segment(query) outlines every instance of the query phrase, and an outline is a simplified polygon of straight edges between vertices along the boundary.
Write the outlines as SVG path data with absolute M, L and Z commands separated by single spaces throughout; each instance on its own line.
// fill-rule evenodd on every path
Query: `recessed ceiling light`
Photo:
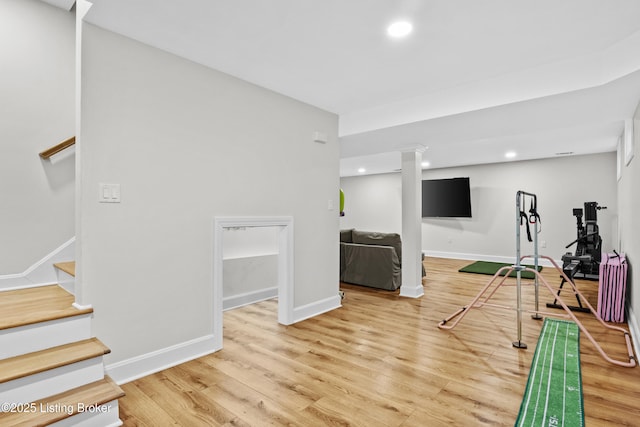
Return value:
M 366 169 L 361 167 L 361 168 L 358 169 L 358 173 L 365 173 L 366 171 Z
M 511 158 L 515 158 L 516 156 L 516 152 L 512 151 L 510 151 L 505 153 L 505 157 L 511 159 Z
M 426 161 L 423 161 L 421 164 L 422 168 L 428 168 L 430 166 L 430 162 Z
M 406 21 L 398 21 L 391 24 L 387 29 L 387 34 L 391 37 L 395 38 L 399 38 L 407 36 L 411 32 L 413 27 L 411 23 Z

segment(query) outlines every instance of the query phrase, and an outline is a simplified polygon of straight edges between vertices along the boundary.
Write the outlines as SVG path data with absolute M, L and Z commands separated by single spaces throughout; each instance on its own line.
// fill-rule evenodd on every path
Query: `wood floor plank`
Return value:
M 441 392 L 432 399 L 425 406 L 429 408 L 434 403 L 432 413 L 436 414 L 441 419 L 450 419 L 456 422 L 451 425 L 473 425 L 512 426 L 515 420 L 505 418 L 505 414 L 512 412 L 514 407 L 519 408 L 521 396 L 515 395 L 507 390 L 495 388 L 489 392 L 485 387 L 477 387 L 474 383 L 451 381 Z M 446 413 L 444 408 L 450 408 Z
M 165 423 L 175 419 L 179 425 L 187 425 L 191 426 L 206 425 L 219 426 L 231 422 L 237 423 L 241 421 L 232 412 L 209 397 L 199 388 L 189 386 L 185 387 L 183 382 L 177 379 L 180 375 L 179 371 L 170 369 L 161 373 L 145 377 L 135 382 L 136 386 L 153 401 L 162 408 L 165 413 L 158 416 L 155 420 L 160 423 Z M 124 406 L 122 412 L 125 418 L 130 417 Z M 216 378 L 212 383 L 211 387 L 215 385 Z M 168 419 L 166 414 L 170 415 Z
M 413 411 L 408 413 L 398 412 L 393 406 L 390 410 L 382 411 L 371 411 L 373 405 L 381 405 L 377 402 L 362 401 L 358 396 L 337 396 L 329 395 L 324 397 L 306 410 L 318 423 L 317 425 L 341 425 L 370 427 L 392 427 L 399 426 Z M 350 414 L 346 418 L 345 414 Z
M 122 386 L 123 391 L 126 393 L 127 399 L 121 399 L 119 403 L 121 420 L 125 425 L 133 427 L 159 427 L 180 426 L 179 422 L 172 417 L 161 405 L 141 390 L 136 383 L 129 383 Z
M 121 400 L 122 416 L 125 426 L 186 424 L 199 425 L 383 426 L 512 426 L 517 416 L 542 323 L 523 314 L 522 340 L 529 345 L 525 351 L 511 346 L 517 335 L 515 311 L 486 307 L 471 310 L 453 330 L 440 330 L 437 323 L 471 301 L 472 297 L 488 282 L 489 276 L 461 273 L 456 271 L 471 261 L 426 258 L 427 278 L 424 283 L 425 297 L 414 299 L 401 297 L 397 293 L 341 283 L 345 296 L 341 308 L 287 327 L 277 323 L 277 300 L 271 300 L 224 312 L 224 349 L 216 353 L 134 382 L 136 393 Z M 640 368 L 622 368 L 606 362 L 582 333 L 581 354 L 586 424 L 596 426 L 634 425 L 640 416 Z M 579 313 L 579 317 L 612 356 L 623 358 L 627 349 L 622 335 L 603 330 L 591 315 Z M 515 279 L 506 279 L 512 285 L 503 287 L 490 299 L 492 303 L 515 306 Z M 535 293 L 534 281 L 523 281 L 523 308 L 533 308 Z M 597 301 L 597 282 L 576 281 L 592 305 Z M 539 308 L 562 314 L 545 306 L 555 295 L 540 287 Z M 557 273 L 545 267 L 541 275 L 556 289 L 561 281 Z M 167 416 L 153 425 L 151 417 L 156 405 Z M 574 305 L 573 296 L 563 291 L 563 299 Z
M 321 394 L 315 392 L 294 381 L 287 375 L 279 375 L 263 365 L 257 366 L 252 363 L 251 355 L 247 358 L 237 352 L 222 350 L 213 357 L 202 358 L 210 369 L 215 369 L 258 391 L 271 398 L 282 402 L 292 410 L 297 411 L 302 410 L 320 398 Z
M 302 383 L 322 396 L 337 396 L 344 398 L 355 396 L 362 402 L 377 402 L 378 405 L 369 406 L 371 411 L 397 411 L 402 409 L 392 407 L 392 404 L 384 400 L 377 391 L 344 375 L 337 375 L 323 368 L 319 369 L 302 361 L 290 359 L 257 346 L 251 346 L 247 347 L 261 359 L 263 364 L 281 375 L 289 375 Z
M 214 386 L 202 391 L 208 396 L 227 409 L 238 416 L 242 421 L 251 426 L 266 425 L 302 425 L 306 421 L 299 411 L 291 410 L 285 403 L 274 400 L 272 396 L 261 393 L 231 377 L 227 376 L 226 380 L 218 381 Z

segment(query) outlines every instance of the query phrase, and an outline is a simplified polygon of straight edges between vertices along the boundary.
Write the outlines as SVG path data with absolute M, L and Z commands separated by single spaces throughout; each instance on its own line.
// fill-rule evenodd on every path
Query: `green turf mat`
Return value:
M 481 261 L 477 261 L 462 268 L 457 271 L 461 272 L 474 273 L 479 274 L 494 275 L 500 268 L 513 265 L 514 264 L 491 262 Z M 527 279 L 534 279 L 534 273 L 526 271 L 521 271 L 521 277 Z M 512 277 L 516 277 L 516 271 L 512 271 L 509 276 Z M 532 265 L 527 265 L 525 266 L 532 269 L 535 267 Z M 538 271 L 542 271 L 542 266 L 538 266 Z
M 519 427 L 524 426 L 545 426 L 584 427 L 583 401 L 579 349 L 579 329 L 575 322 L 546 318 L 537 344 L 523 399 L 515 426 Z

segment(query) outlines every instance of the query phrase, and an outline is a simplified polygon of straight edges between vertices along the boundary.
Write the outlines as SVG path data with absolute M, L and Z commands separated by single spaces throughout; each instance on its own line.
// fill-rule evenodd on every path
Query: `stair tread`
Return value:
M 66 262 L 62 262 L 56 263 L 55 262 L 54 267 L 70 275 L 75 277 L 75 261 L 68 261 Z
M 93 312 L 92 308 L 78 309 L 72 305 L 75 300 L 74 296 L 66 291 L 58 285 L 48 285 L 39 287 L 0 292 L 0 326 L 0 330 L 69 317 Z
M 57 368 L 104 355 L 109 353 L 110 351 L 103 343 L 96 338 L 92 338 L 23 355 L 0 360 L 0 384 L 20 378 Z
M 0 413 L 0 425 L 23 426 L 39 426 L 48 425 L 74 415 L 78 413 L 78 404 L 82 404 L 86 407 L 93 405 L 102 405 L 125 396 L 123 390 L 107 376 L 102 380 L 92 383 L 52 396 L 33 402 L 33 412 L 18 412 Z

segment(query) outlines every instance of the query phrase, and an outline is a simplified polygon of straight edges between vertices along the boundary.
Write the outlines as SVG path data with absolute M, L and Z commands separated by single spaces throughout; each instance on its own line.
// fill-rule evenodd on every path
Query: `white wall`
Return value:
M 345 215 L 340 218 L 340 229 L 356 228 L 367 231 L 392 232 L 401 234 L 402 226 L 401 208 L 402 204 L 402 186 L 400 173 L 392 173 L 353 177 L 341 178 L 340 184 L 345 196 L 344 207 Z
M 270 255 L 251 256 L 238 258 L 232 258 L 224 259 L 223 264 L 223 310 L 231 309 L 269 299 L 276 298 L 278 294 L 278 254 Z
M 82 132 L 82 197 L 81 240 L 84 288 L 95 309 L 94 331 L 113 350 L 107 362 L 111 365 L 213 334 L 212 270 L 213 266 L 213 218 L 217 216 L 294 216 L 295 281 L 294 306 L 298 308 L 338 297 L 338 211 L 327 210 L 329 199 L 337 200 L 339 184 L 339 162 L 337 116 L 85 23 L 83 37 Z M 121 184 L 122 204 L 97 204 L 97 189 L 100 182 Z M 312 142 L 315 130 L 329 134 L 327 145 Z
M 278 229 L 275 227 L 248 227 L 250 228 L 229 229 L 225 229 L 223 237 L 224 259 L 258 256 L 278 253 Z
M 274 227 L 252 227 L 236 229 L 225 229 L 223 239 L 223 309 L 229 309 L 277 296 L 278 276 L 278 229 Z
M 540 253 L 558 259 L 566 252 L 565 245 L 576 239 L 576 221 L 571 209 L 583 207 L 584 202 L 595 201 L 609 209 L 598 211 L 598 222 L 603 239 L 603 249 L 611 251 L 617 233 L 616 157 L 614 152 L 594 155 L 440 169 L 423 171 L 423 180 L 469 176 L 470 180 L 473 218 L 448 219 L 424 218 L 422 229 L 422 248 L 427 254 L 472 259 L 513 259 L 515 255 L 515 196 L 518 189 L 537 194 L 542 228 L 538 239 L 546 241 L 546 248 L 540 248 Z M 399 173 L 391 174 L 342 178 L 341 186 L 345 193 L 345 216 L 341 220 L 340 228 L 356 228 L 373 231 L 401 232 L 401 178 Z M 522 228 L 522 252 L 532 252 L 532 246 L 526 240 L 526 230 Z
M 74 156 L 69 156 L 56 163 L 40 159 L 38 153 L 74 135 L 75 130 L 74 99 L 74 57 L 75 27 L 73 14 L 36 0 L 0 0 L 0 50 L 3 54 L 0 75 L 0 193 L 3 199 L 0 211 L 0 275 L 21 273 L 74 236 Z
M 640 103 L 634 114 L 634 128 L 633 135 L 635 154 L 629 165 L 625 165 L 623 149 L 621 169 L 621 178 L 618 182 L 618 187 L 620 218 L 619 250 L 626 254 L 630 269 L 627 301 L 630 315 L 629 324 L 634 333 L 634 342 L 636 350 L 640 349 L 640 324 L 639 319 L 640 311 L 640 220 L 637 215 L 640 210 L 640 198 L 637 191 L 640 187 L 640 159 L 638 159 L 638 148 L 640 144 Z

